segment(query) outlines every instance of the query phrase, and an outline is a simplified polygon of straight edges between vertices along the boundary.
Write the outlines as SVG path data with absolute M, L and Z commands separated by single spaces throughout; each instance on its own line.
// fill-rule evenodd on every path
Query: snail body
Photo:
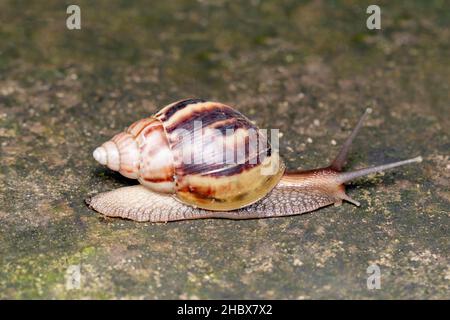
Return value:
M 188 99 L 169 104 L 153 116 L 136 121 L 125 130 L 94 150 L 94 159 L 129 178 L 138 180 L 140 184 L 99 194 L 86 200 L 90 207 L 107 216 L 127 218 L 138 221 L 160 222 L 200 218 L 221 218 L 242 219 L 292 215 L 308 212 L 332 204 L 340 204 L 344 200 L 360 205 L 345 193 L 344 183 L 362 176 L 412 162 L 421 162 L 420 157 L 381 166 L 349 172 L 341 172 L 352 141 L 370 110 L 365 113 L 332 164 L 328 167 L 300 172 L 285 172 L 285 166 L 277 151 L 272 148 L 263 132 L 244 116 L 233 108 L 224 104 L 197 99 Z

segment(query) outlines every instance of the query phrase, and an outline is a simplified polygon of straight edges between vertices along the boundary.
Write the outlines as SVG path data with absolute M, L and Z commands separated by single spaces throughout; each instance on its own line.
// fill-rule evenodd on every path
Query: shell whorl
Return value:
M 136 121 L 127 130 L 116 135 L 110 140 L 104 143 L 94 151 L 94 158 L 100 163 L 107 166 L 112 170 L 116 171 L 129 178 L 134 179 L 138 179 L 141 184 L 154 191 L 166 193 L 175 193 L 173 174 L 172 154 L 166 139 L 164 129 L 160 121 L 152 117 Z
M 174 171 L 172 151 L 170 149 L 163 126 L 160 121 L 154 118 L 150 118 L 145 124 L 137 135 L 136 140 L 139 147 L 140 154 L 139 171 L 139 182 L 151 190 L 164 193 L 174 193 L 175 191 Z M 132 133 L 136 128 L 129 128 Z
M 113 137 L 112 139 L 104 143 L 99 147 L 95 149 L 93 155 L 96 160 L 100 163 L 107 166 L 112 170 L 117 171 L 126 177 L 134 179 L 138 178 L 138 171 L 139 153 L 138 146 L 132 135 L 122 132 Z
M 199 99 L 189 99 L 173 103 L 167 106 L 154 116 L 163 124 L 173 157 L 175 183 L 177 198 L 183 202 L 195 206 L 211 210 L 229 210 L 244 207 L 261 199 L 277 184 L 284 172 L 284 166 L 277 153 L 273 152 L 267 138 L 253 123 L 240 113 L 231 107 L 217 102 L 212 102 Z M 274 169 L 265 171 L 272 173 L 264 173 L 264 169 Z

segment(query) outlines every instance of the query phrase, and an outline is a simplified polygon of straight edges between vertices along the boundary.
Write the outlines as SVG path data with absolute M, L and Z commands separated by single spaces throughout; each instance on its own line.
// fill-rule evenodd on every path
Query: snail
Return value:
M 421 157 L 348 172 L 342 171 L 351 144 L 371 109 L 367 109 L 345 142 L 337 156 L 329 166 L 300 172 L 285 172 L 285 166 L 278 153 L 267 141 L 265 134 L 243 115 L 231 107 L 224 104 L 197 99 L 187 99 L 170 104 L 154 115 L 135 122 L 125 130 L 95 149 L 93 156 L 101 164 L 129 178 L 138 180 L 140 184 L 121 188 L 96 195 L 85 200 L 90 208 L 107 216 L 124 218 L 139 221 L 162 222 L 203 218 L 249 219 L 295 215 L 312 211 L 331 204 L 340 205 L 345 200 L 359 207 L 359 202 L 349 197 L 345 192 L 345 183 L 363 176 L 411 163 L 423 161 Z

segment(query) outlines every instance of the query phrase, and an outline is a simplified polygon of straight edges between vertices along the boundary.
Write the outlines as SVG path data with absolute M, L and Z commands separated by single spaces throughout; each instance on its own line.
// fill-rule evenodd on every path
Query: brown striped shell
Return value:
M 220 103 L 206 101 L 199 99 L 189 99 L 170 104 L 153 116 L 135 122 L 124 132 L 118 134 L 94 151 L 94 158 L 101 163 L 129 178 L 138 179 L 141 184 L 153 191 L 164 193 L 173 193 L 178 200 L 189 205 L 205 209 L 226 211 L 245 207 L 261 199 L 278 183 L 284 172 L 285 167 L 278 154 L 272 150 L 265 135 L 243 115 L 229 106 Z

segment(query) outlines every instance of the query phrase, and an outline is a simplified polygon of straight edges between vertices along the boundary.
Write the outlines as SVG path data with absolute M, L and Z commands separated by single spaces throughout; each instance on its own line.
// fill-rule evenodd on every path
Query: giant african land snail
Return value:
M 350 146 L 370 109 L 366 111 L 330 166 L 301 172 L 285 172 L 285 167 L 278 153 L 267 143 L 259 143 L 266 138 L 258 128 L 239 112 L 224 104 L 196 99 L 189 99 L 170 104 L 153 116 L 135 122 L 125 131 L 118 134 L 94 151 L 94 159 L 129 178 L 138 179 L 139 185 L 124 187 L 86 199 L 90 207 L 107 216 L 120 217 L 138 221 L 160 222 L 201 218 L 219 218 L 242 219 L 286 216 L 309 212 L 331 204 L 340 204 L 344 200 L 359 206 L 358 202 L 346 195 L 344 183 L 362 176 L 410 163 L 423 161 L 420 157 L 350 172 L 342 172 Z M 231 153 L 241 152 L 243 161 L 226 161 L 224 155 Z M 253 148 L 247 143 L 251 135 L 256 139 L 258 148 Z

